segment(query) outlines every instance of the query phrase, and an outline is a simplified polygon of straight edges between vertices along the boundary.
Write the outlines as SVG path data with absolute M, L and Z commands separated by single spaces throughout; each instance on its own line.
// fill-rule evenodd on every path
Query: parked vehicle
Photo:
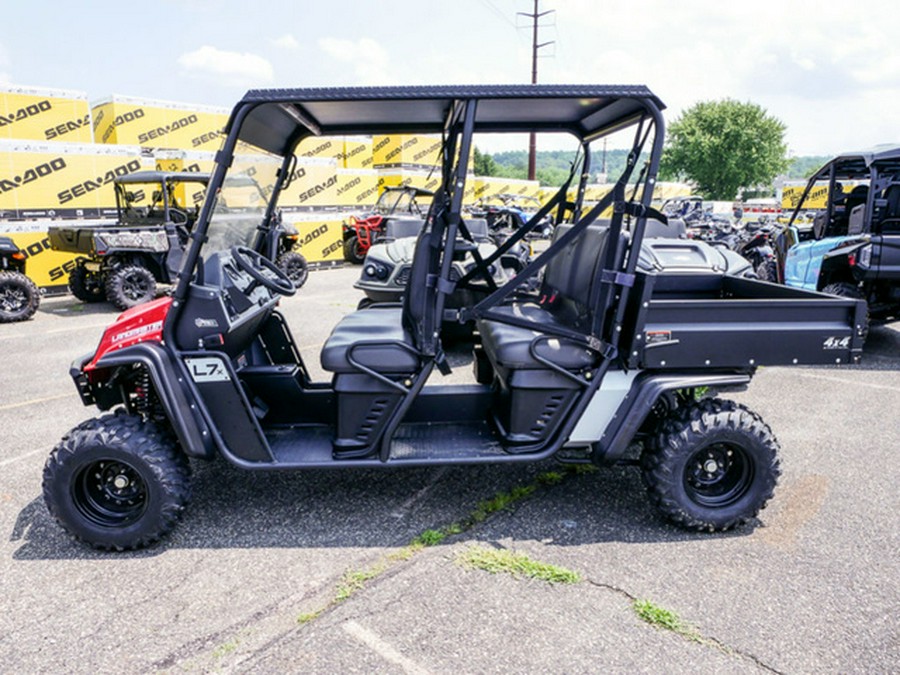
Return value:
M 197 209 L 178 199 L 179 187 L 205 190 L 210 174 L 195 172 L 142 171 L 116 178 L 114 182 L 118 216 L 116 223 L 108 225 L 60 224 L 49 227 L 50 246 L 55 250 L 81 254 L 69 278 L 69 290 L 82 302 L 98 302 L 105 299 L 119 309 L 124 310 L 156 298 L 158 284 L 172 284 L 176 278 L 197 214 Z
M 370 248 L 384 237 L 388 223 L 395 218 L 423 218 L 423 208 L 419 200 L 430 199 L 435 195 L 432 191 L 407 185 L 386 187 L 379 197 L 373 212 L 361 218 L 350 216 L 349 222 L 343 225 L 344 249 L 344 259 L 355 264 L 362 264 Z
M 0 237 L 0 323 L 8 323 L 30 319 L 38 309 L 40 302 L 40 292 L 35 283 L 25 274 L 26 256 L 9 237 Z
M 866 300 L 871 320 L 880 321 L 900 316 L 900 147 L 881 146 L 872 150 L 838 155 L 812 176 L 787 225 L 776 240 L 780 279 L 788 286 L 823 292 L 849 298 Z M 816 213 L 812 228 L 804 227 L 800 222 L 807 201 L 817 186 L 828 185 L 827 207 Z M 857 183 L 849 193 L 843 193 L 841 183 Z
M 653 505 L 669 520 L 696 531 L 727 530 L 753 519 L 771 498 L 780 472 L 777 440 L 762 419 L 742 405 L 699 393 L 745 388 L 759 365 L 850 363 L 860 356 L 864 303 L 705 270 L 697 273 L 638 270 L 638 259 L 649 221 L 667 219 L 650 207 L 663 141 L 662 103 L 645 86 L 506 85 L 250 91 L 234 108 L 208 189 L 213 196 L 203 206 L 173 295 L 125 312 L 106 330 L 96 351 L 75 360 L 70 371 L 85 405 L 116 411 L 77 425 L 52 451 L 44 468 L 43 493 L 50 512 L 71 535 L 102 549 L 145 547 L 170 531 L 184 512 L 190 491 L 188 460 L 220 457 L 245 470 L 421 467 L 438 465 L 532 462 L 552 457 L 562 462 L 639 463 Z M 377 305 L 345 315 L 320 349 L 321 366 L 332 375 L 330 382 L 313 382 L 278 303 L 296 290 L 281 269 L 246 245 L 276 226 L 277 199 L 298 142 L 312 135 L 341 135 L 348 131 L 444 133 L 440 183 L 417 240 L 408 289 L 400 305 Z M 610 193 L 562 232 L 521 273 L 471 306 L 444 311 L 457 285 L 451 275 L 460 245 L 458 235 L 474 133 L 528 133 L 551 129 L 576 135 L 586 156 L 591 142 L 623 129 L 634 133 L 629 159 Z M 467 385 L 426 384 L 434 369 L 450 372 L 441 342 L 443 319 L 476 320 L 482 343 L 473 353 L 478 381 Z M 258 159 L 257 176 L 273 186 L 268 206 L 236 223 L 220 208 L 238 147 L 243 165 Z M 563 188 L 531 217 L 537 221 L 568 202 Z M 502 246 L 466 274 L 486 280 Z M 516 295 L 540 271 L 538 292 Z M 638 177 L 631 174 L 640 157 L 648 161 Z M 598 216 L 612 206 L 611 220 L 600 222 Z M 628 453 L 642 447 L 640 459 Z
M 199 209 L 178 201 L 179 190 L 192 186 L 195 191 L 204 191 L 210 177 L 208 173 L 143 171 L 115 178 L 115 188 L 118 218 L 115 224 L 105 225 L 62 224 L 49 227 L 50 246 L 55 250 L 81 254 L 69 278 L 69 290 L 82 302 L 98 302 L 105 299 L 122 311 L 156 298 L 159 284 L 172 284 L 176 281 Z M 307 273 L 306 259 L 292 249 L 298 238 L 296 228 L 279 221 L 279 229 L 272 231 L 269 243 L 264 244 L 266 255 L 283 267 L 298 288 L 305 282 Z M 230 204 L 222 203 L 238 220 L 247 205 L 266 198 L 254 180 L 246 175 L 231 177 L 233 194 Z M 140 205 L 149 199 L 149 206 Z

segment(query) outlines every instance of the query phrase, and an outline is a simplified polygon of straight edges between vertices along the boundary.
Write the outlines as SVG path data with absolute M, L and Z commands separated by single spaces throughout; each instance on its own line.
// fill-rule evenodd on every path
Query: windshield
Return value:
M 259 227 L 263 222 L 269 199 L 275 187 L 277 173 L 282 163 L 281 158 L 264 152 L 252 146 L 242 144 L 236 151 L 233 164 L 229 169 L 218 195 L 208 229 L 208 242 L 204 249 L 210 252 L 226 250 L 238 245 L 252 247 Z
M 415 200 L 415 191 L 409 190 L 386 190 L 379 198 L 375 208 L 375 212 L 383 215 L 391 215 L 395 213 L 419 213 L 420 210 Z

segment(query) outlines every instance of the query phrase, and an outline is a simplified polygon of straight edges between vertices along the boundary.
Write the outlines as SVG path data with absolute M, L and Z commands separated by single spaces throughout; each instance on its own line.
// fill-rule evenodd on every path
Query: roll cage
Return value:
M 428 290 L 436 295 L 435 312 L 415 328 L 425 355 L 435 356 L 441 366 L 439 333 L 445 298 L 457 288 L 478 285 L 477 277 L 486 282 L 490 294 L 475 306 L 457 311 L 459 321 L 487 318 L 515 324 L 516 320 L 491 312 L 526 280 L 567 246 L 606 210 L 612 208 L 609 237 L 631 250 L 639 250 L 648 215 L 666 221 L 664 216 L 650 208 L 664 138 L 663 103 L 644 86 L 488 86 L 250 90 L 235 108 L 226 127 L 227 134 L 216 160 L 208 191 L 174 295 L 173 309 L 165 326 L 171 332 L 201 256 L 217 196 L 242 143 L 279 157 L 282 162 L 257 234 L 259 239 L 274 222 L 278 198 L 293 173 L 295 147 L 309 136 L 408 133 L 440 133 L 443 139 L 440 164 L 441 178 L 426 219 L 432 248 L 440 251 L 427 281 Z M 483 259 L 475 251 L 476 267 L 460 280 L 450 280 L 457 235 L 471 240 L 462 216 L 464 192 L 473 133 L 563 132 L 574 136 L 580 144 L 580 158 L 574 163 L 569 177 L 552 198 L 491 256 Z M 555 327 L 560 336 L 580 341 L 612 358 L 619 336 L 610 326 L 621 324 L 638 256 L 622 254 L 623 246 L 609 246 L 600 274 L 601 288 L 594 299 L 594 324 L 590 336 Z M 612 189 L 601 201 L 583 214 L 583 198 L 590 167 L 590 142 L 633 126 L 635 135 L 625 169 Z M 573 214 L 575 225 L 510 282 L 498 288 L 487 269 L 555 209 L 557 222 Z M 573 182 L 576 186 L 574 202 L 566 197 Z

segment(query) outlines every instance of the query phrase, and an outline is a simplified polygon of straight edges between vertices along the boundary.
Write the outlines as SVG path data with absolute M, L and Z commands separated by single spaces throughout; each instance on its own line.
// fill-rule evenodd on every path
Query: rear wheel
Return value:
M 707 399 L 689 405 L 664 423 L 656 439 L 644 450 L 641 460 L 643 476 L 651 500 L 659 511 L 672 522 L 691 530 L 722 531 L 736 527 L 755 517 L 771 498 L 780 473 L 777 455 L 778 443 L 771 431 L 758 415 L 735 403 L 716 399 Z
M 100 276 L 79 265 L 74 268 L 69 277 L 69 289 L 75 297 L 83 302 L 90 303 L 102 301 L 105 297 L 103 285 Z
M 152 274 L 147 268 L 137 265 L 129 265 L 116 270 L 108 276 L 106 284 L 106 296 L 109 302 L 119 309 L 124 310 L 154 299 L 156 295 L 156 280 Z
M 308 265 L 306 259 L 302 254 L 295 252 L 287 252 L 278 257 L 276 264 L 290 279 L 296 289 L 302 287 L 308 278 Z
M 365 252 L 362 251 L 360 243 L 357 236 L 353 235 L 344 242 L 344 259 L 354 264 L 362 264 L 365 259 Z
M 50 513 L 68 533 L 94 547 L 109 550 L 122 550 L 142 548 L 156 541 L 171 530 L 180 518 L 190 496 L 190 471 L 186 457 L 179 451 L 173 438 L 159 426 L 133 415 L 115 414 L 89 420 L 71 430 L 53 450 L 45 465 L 43 477 L 43 495 Z
M 32 317 L 37 310 L 40 302 L 39 290 L 33 281 L 23 274 L 18 272 L 0 272 L 0 323 L 6 323 L 26 320 Z

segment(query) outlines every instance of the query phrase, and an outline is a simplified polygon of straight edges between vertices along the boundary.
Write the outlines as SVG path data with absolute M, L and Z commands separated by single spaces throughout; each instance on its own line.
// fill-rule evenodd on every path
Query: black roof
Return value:
M 453 104 L 460 101 L 475 99 L 478 103 L 475 119 L 475 132 L 569 132 L 583 140 L 608 134 L 631 124 L 647 111 L 664 109 L 664 105 L 647 87 L 638 85 L 509 85 L 335 88 L 250 90 L 235 109 L 228 130 L 242 108 L 251 108 L 239 134 L 242 140 L 279 155 L 288 154 L 300 138 L 311 135 L 414 133 L 441 133 Z
M 879 174 L 891 173 L 900 174 L 900 146 L 896 145 L 886 144 L 863 150 L 845 152 L 838 155 L 832 159 L 816 172 L 811 180 L 819 180 L 826 179 L 830 172 L 830 166 L 834 166 L 837 179 L 849 180 L 866 178 L 871 172 L 871 166 L 877 163 Z

